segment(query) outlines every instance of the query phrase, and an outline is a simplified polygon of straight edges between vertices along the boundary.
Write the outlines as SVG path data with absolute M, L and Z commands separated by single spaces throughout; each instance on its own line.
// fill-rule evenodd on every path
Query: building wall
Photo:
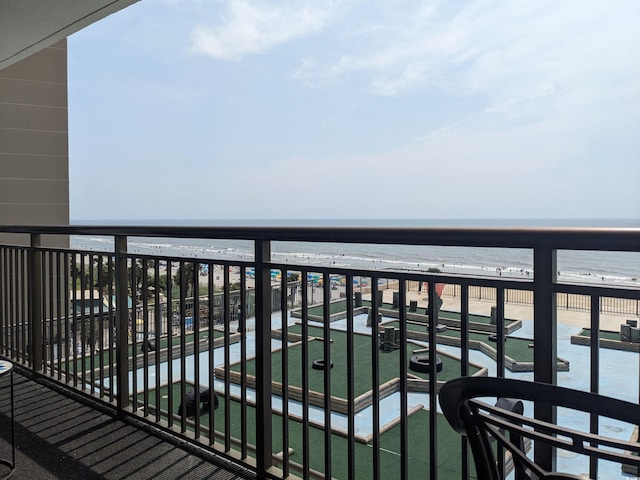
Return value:
M 69 225 L 68 126 L 67 75 L 67 44 L 64 40 L 0 71 L 0 225 Z M 65 238 L 55 239 L 47 238 L 44 244 L 66 246 L 69 241 Z M 15 237 L 0 237 L 0 241 L 15 241 Z

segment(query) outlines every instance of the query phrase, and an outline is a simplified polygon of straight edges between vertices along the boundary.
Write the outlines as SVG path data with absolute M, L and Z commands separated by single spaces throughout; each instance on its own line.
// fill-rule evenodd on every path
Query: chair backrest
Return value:
M 592 459 L 602 459 L 619 463 L 626 468 L 640 472 L 640 442 L 631 440 L 622 440 L 592 433 L 587 429 L 582 431 L 545 422 L 523 415 L 522 408 L 511 408 L 516 400 L 531 401 L 535 404 L 553 405 L 625 422 L 632 427 L 640 425 L 640 405 L 590 393 L 542 383 L 491 377 L 462 377 L 447 382 L 439 391 L 439 400 L 444 415 L 455 430 L 468 437 L 478 478 L 485 480 L 499 480 L 503 478 L 503 466 L 507 460 L 512 462 L 516 480 L 545 478 L 568 479 L 579 479 L 584 478 L 571 473 L 548 472 L 535 463 L 526 452 L 532 441 L 537 445 L 542 443 L 564 450 L 587 456 Z M 478 399 L 486 397 L 511 400 L 492 405 Z M 499 451 L 504 451 L 505 457 L 499 462 L 495 455 Z M 587 423 L 598 424 L 593 421 Z

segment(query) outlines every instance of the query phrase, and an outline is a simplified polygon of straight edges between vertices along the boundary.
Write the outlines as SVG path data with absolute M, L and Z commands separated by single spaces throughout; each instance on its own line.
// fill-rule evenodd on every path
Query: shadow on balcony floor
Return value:
M 181 448 L 143 429 L 121 421 L 86 404 L 64 395 L 42 384 L 15 372 L 16 470 L 11 478 L 24 480 L 59 479 L 71 480 L 116 479 L 221 479 L 228 480 L 253 478 L 250 472 L 246 472 L 222 460 L 218 462 L 209 454 L 197 455 L 192 451 L 195 447 Z M 0 388 L 0 458 L 10 458 L 10 406 L 9 383 L 3 379 Z

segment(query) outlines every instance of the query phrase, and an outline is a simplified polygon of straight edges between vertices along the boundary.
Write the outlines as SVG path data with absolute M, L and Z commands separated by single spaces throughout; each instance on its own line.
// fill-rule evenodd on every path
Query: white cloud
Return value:
M 125 94 L 105 95 L 86 88 L 83 112 L 73 111 L 76 171 L 86 166 L 102 172 L 106 161 L 133 170 L 122 190 L 147 192 L 140 197 L 153 199 L 154 211 L 165 217 L 191 215 L 210 218 L 221 204 L 226 215 L 249 218 L 283 216 L 294 217 L 503 217 L 638 216 L 640 165 L 636 126 L 640 121 L 640 66 L 633 46 L 640 44 L 640 2 L 552 2 L 543 0 L 451 2 L 398 0 L 354 0 L 342 2 L 227 0 L 201 2 L 179 3 L 153 32 L 130 30 L 157 48 L 154 38 L 161 37 L 160 68 L 145 68 L 146 57 L 133 57 L 123 70 L 131 105 L 151 96 L 147 104 L 163 107 L 128 115 L 124 124 L 114 99 L 123 100 Z M 181 59 L 194 21 L 201 23 L 192 45 L 194 51 L 225 60 L 247 59 L 242 65 L 223 65 L 192 56 L 166 73 L 166 59 Z M 136 212 L 126 200 L 107 198 L 103 206 L 105 219 L 127 213 L 133 217 L 149 216 L 148 203 L 138 202 Z M 264 68 L 263 59 L 247 57 L 277 50 L 269 59 L 263 76 L 246 79 L 245 63 Z M 302 89 L 284 79 L 293 59 L 299 59 L 295 80 L 316 88 L 329 87 L 320 92 Z M 83 207 L 85 181 L 74 182 L 74 209 Z M 119 51 L 112 66 L 101 61 L 109 80 L 126 56 Z M 109 145 L 94 132 L 112 131 L 119 124 L 117 140 Z M 134 8 L 149 8 L 137 16 L 150 19 L 158 4 L 141 2 Z M 230 80 L 209 85 L 222 68 Z M 203 188 L 189 188 L 195 170 Z M 109 52 L 118 42 L 108 38 L 101 51 Z M 244 86 L 254 81 L 256 95 L 247 96 Z M 90 50 L 86 65 L 95 64 L 95 52 Z M 142 76 L 131 89 L 131 72 Z M 140 53 L 133 41 L 126 54 Z M 75 82 L 80 86 L 95 85 L 94 81 Z M 117 91 L 105 81 L 105 92 Z
M 382 77 L 374 78 L 371 83 L 371 88 L 374 93 L 385 96 L 392 96 L 410 88 L 415 85 L 420 84 L 426 81 L 428 76 L 428 66 L 418 63 L 414 63 L 406 66 L 399 74 L 388 77 Z
M 426 7 L 423 2 L 406 2 L 398 12 L 398 4 L 392 3 L 388 12 L 380 12 L 384 26 L 364 28 L 357 24 L 361 16 L 354 15 L 353 23 L 344 26 L 342 47 L 336 56 L 322 52 L 314 56 L 307 55 L 295 72 L 297 78 L 311 85 L 335 82 L 359 72 L 372 93 L 379 95 L 395 95 L 409 91 L 430 89 L 443 90 L 457 95 L 472 94 L 484 95 L 505 113 L 508 104 L 520 109 L 524 101 L 535 102 L 540 96 L 531 94 L 544 86 L 544 90 L 561 93 L 577 83 L 598 84 L 614 75 L 624 81 L 635 79 L 640 72 L 639 64 L 628 50 L 640 40 L 635 26 L 640 18 L 640 3 L 626 2 L 524 2 L 477 1 L 468 3 L 431 2 Z
M 244 0 L 231 0 L 227 12 L 218 25 L 196 27 L 192 33 L 192 48 L 195 52 L 204 54 L 223 60 L 239 60 L 248 55 L 263 53 L 286 42 L 315 33 L 321 30 L 331 16 L 331 10 L 321 2 L 285 4 L 278 2 L 252 2 Z

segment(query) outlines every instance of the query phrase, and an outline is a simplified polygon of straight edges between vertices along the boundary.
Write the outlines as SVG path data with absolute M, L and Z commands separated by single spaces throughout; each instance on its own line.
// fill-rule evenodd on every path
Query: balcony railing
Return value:
M 0 231 L 17 235 L 17 244 L 0 246 L 0 354 L 27 368 L 111 405 L 122 416 L 136 416 L 253 469 L 260 478 L 474 478 L 466 447 L 437 412 L 437 394 L 442 381 L 465 374 L 511 376 L 556 384 L 589 371 L 583 389 L 639 401 L 638 374 L 625 384 L 625 391 L 603 391 L 601 380 L 611 366 L 609 356 L 600 355 L 606 338 L 600 327 L 605 315 L 618 314 L 630 338 L 610 341 L 637 353 L 638 329 L 625 320 L 637 320 L 640 290 L 632 284 L 614 286 L 596 282 L 577 284 L 559 282 L 557 260 L 562 251 L 640 252 L 640 230 L 283 228 L 72 227 L 0 227 Z M 397 270 L 341 265 L 307 259 L 276 261 L 273 252 L 282 242 L 303 242 L 311 252 L 317 243 L 330 241 L 339 252 L 341 245 L 390 245 L 399 251 L 409 246 L 490 247 L 524 250 L 532 256 L 531 270 L 526 276 L 474 275 L 445 271 Z M 160 248 L 179 239 L 248 241 L 252 251 L 238 258 L 198 252 L 168 254 Z M 557 319 L 568 312 L 586 312 L 582 362 L 566 362 Z M 110 240 L 102 250 L 45 247 L 43 238 L 72 236 L 77 239 L 98 236 Z M 537 449 L 532 454 L 540 464 L 551 465 L 557 460 L 553 451 Z M 534 407 L 537 418 L 554 421 L 557 412 Z M 522 341 L 515 337 L 525 323 L 530 337 Z M 149 247 L 142 252 L 130 246 L 140 241 Z M 517 306 L 525 311 L 515 318 L 508 312 Z M 196 399 L 193 411 L 187 406 L 192 395 Z M 598 465 L 586 465 L 594 476 Z M 485 352 L 478 361 L 475 350 Z

